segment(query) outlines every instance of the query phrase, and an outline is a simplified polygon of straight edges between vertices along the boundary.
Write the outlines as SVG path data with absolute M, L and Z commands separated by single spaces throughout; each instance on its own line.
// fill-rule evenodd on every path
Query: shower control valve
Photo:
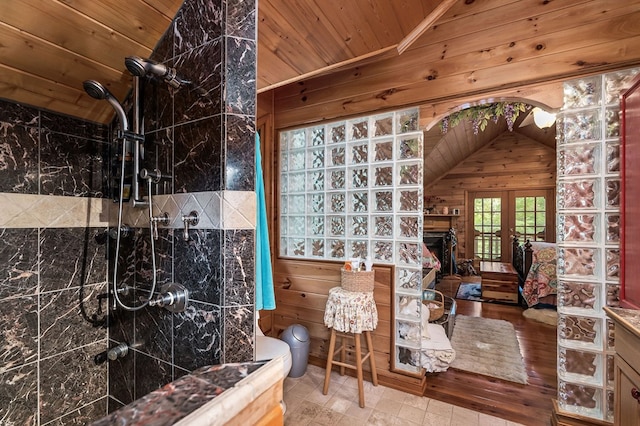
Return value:
M 125 343 L 120 343 L 120 344 L 112 348 L 107 351 L 107 356 L 109 360 L 113 361 L 119 358 L 121 358 L 127 355 L 128 353 L 129 348 L 127 344 Z
M 154 240 L 158 240 L 159 236 L 158 235 L 158 225 L 159 223 L 165 226 L 169 224 L 170 220 L 169 216 L 167 212 L 166 212 L 160 216 L 155 216 L 150 218 L 150 224 Z
M 182 220 L 184 224 L 184 230 L 183 237 L 184 241 L 188 241 L 189 240 L 189 236 L 188 232 L 190 226 L 196 226 L 200 220 L 196 211 L 191 211 L 189 215 L 184 215 L 182 216 Z
M 154 306 L 163 307 L 172 312 L 183 312 L 185 309 L 188 302 L 188 290 L 182 285 L 174 283 L 170 283 L 162 286 L 159 293 L 149 300 L 149 306 Z
M 98 365 L 103 363 L 107 361 L 107 360 L 112 361 L 123 357 L 127 355 L 129 351 L 129 346 L 125 343 L 121 343 L 116 346 L 100 353 L 94 356 L 94 364 Z
M 159 169 L 155 169 L 151 171 L 145 168 L 144 168 L 140 170 L 139 174 L 140 178 L 144 179 L 145 180 L 149 180 L 154 183 L 159 183 L 161 179 L 165 178 L 166 179 L 170 178 L 171 176 L 163 174 Z

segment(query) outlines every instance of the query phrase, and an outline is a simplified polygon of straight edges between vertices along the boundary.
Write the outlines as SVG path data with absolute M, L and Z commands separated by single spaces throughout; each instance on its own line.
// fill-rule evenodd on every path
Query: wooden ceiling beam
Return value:
M 581 76 L 636 66 L 640 63 L 640 36 L 558 54 L 541 61 L 533 59 L 519 63 L 498 66 L 470 74 L 462 73 L 438 79 L 436 85 L 431 81 L 424 80 L 392 90 L 342 97 L 321 103 L 290 109 L 280 109 L 281 105 L 276 97 L 276 128 L 286 128 L 297 125 L 333 119 L 337 117 L 350 116 L 376 111 L 390 110 L 430 102 L 443 102 L 464 97 L 472 97 L 500 90 L 514 89 L 520 87 L 568 80 Z
M 370 52 L 366 54 L 323 67 L 291 78 L 274 83 L 264 87 L 258 88 L 257 93 L 259 94 L 280 87 L 303 80 L 326 73 L 335 69 L 353 64 L 376 56 L 381 55 L 394 49 L 397 45 L 393 45 L 376 51 Z
M 402 54 L 406 50 L 426 31 L 458 1 L 456 0 L 443 0 L 432 12 L 409 33 L 406 37 L 401 40 L 397 47 L 398 54 Z

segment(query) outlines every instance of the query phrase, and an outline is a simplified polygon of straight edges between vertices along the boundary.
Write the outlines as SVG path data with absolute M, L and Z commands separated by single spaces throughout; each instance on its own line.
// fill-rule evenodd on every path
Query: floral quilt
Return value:
M 532 258 L 532 264 L 523 286 L 523 296 L 527 303 L 530 307 L 538 304 L 540 298 L 550 295 L 557 294 L 556 247 L 555 243 L 536 242 L 532 242 L 533 255 Z

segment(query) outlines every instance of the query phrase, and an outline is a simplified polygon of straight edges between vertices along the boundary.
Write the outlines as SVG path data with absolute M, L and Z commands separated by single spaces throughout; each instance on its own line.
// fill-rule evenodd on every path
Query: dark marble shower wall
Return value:
M 107 330 L 94 325 L 94 318 L 103 319 L 106 309 L 99 313 L 96 295 L 105 291 L 107 278 L 106 244 L 99 244 L 95 238 L 105 231 L 107 223 L 96 222 L 91 218 L 101 215 L 90 209 L 101 206 L 106 182 L 105 168 L 108 150 L 109 131 L 106 127 L 0 100 L 0 423 L 37 425 L 54 424 L 79 424 L 105 414 L 107 407 L 107 369 L 105 364 L 96 367 L 92 357 L 107 348 Z
M 192 83 L 172 91 L 162 82 L 146 80 L 142 82 L 146 157 L 144 167 L 159 169 L 173 177 L 159 186 L 158 193 L 166 195 L 217 194 L 223 199 L 225 193 L 254 192 L 256 65 L 256 1 L 223 1 L 187 0 L 155 50 L 152 59 L 175 67 L 180 77 Z M 210 211 L 214 226 L 189 230 L 189 241 L 183 240 L 183 229 L 159 229 L 158 254 L 159 284 L 171 281 L 182 284 L 189 289 L 191 300 L 185 313 L 173 313 L 156 307 L 135 312 L 118 312 L 118 323 L 110 332 L 111 345 L 125 341 L 136 349 L 129 355 L 109 365 L 110 410 L 133 401 L 164 384 L 205 365 L 253 360 L 254 304 L 254 230 L 249 227 L 238 229 L 221 220 L 221 212 Z M 122 265 L 136 265 L 119 273 L 122 282 L 145 287 L 151 281 L 149 229 L 137 229 L 131 243 L 120 255 Z M 189 208 L 180 214 L 190 214 Z M 211 206 L 202 206 L 205 211 Z
M 117 311 L 110 336 L 93 318 L 102 319 L 107 312 L 106 305 L 99 311 L 96 295 L 107 291 L 107 246 L 96 242 L 109 224 L 108 155 L 110 135 L 108 127 L 0 101 L 0 333 L 0 419 L 12 424 L 83 424 L 201 366 L 219 363 L 248 361 L 253 359 L 254 275 L 254 232 L 251 226 L 237 228 L 222 220 L 209 228 L 191 229 L 189 241 L 183 241 L 181 229 L 161 229 L 157 250 L 158 285 L 172 280 L 187 285 L 193 300 L 185 313 L 174 314 L 160 308 L 134 312 Z M 168 62 L 193 84 L 170 93 L 164 85 L 145 81 L 146 167 L 158 167 L 174 177 L 159 188 L 161 194 L 217 193 L 222 201 L 225 193 L 253 192 L 254 182 L 256 2 L 187 0 L 154 54 L 154 59 Z M 123 247 L 119 279 L 137 285 L 148 285 L 151 275 L 149 229 L 138 228 Z M 121 341 L 135 345 L 129 356 L 108 364 L 94 365 L 92 356 Z M 111 397 L 106 399 L 108 383 Z

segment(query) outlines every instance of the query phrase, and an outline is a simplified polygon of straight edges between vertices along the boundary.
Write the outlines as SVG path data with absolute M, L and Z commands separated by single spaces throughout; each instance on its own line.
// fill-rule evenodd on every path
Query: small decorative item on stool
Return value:
M 374 290 L 374 277 L 375 271 L 347 271 L 343 268 L 341 271 L 341 287 L 346 290 L 356 292 L 370 292 Z

